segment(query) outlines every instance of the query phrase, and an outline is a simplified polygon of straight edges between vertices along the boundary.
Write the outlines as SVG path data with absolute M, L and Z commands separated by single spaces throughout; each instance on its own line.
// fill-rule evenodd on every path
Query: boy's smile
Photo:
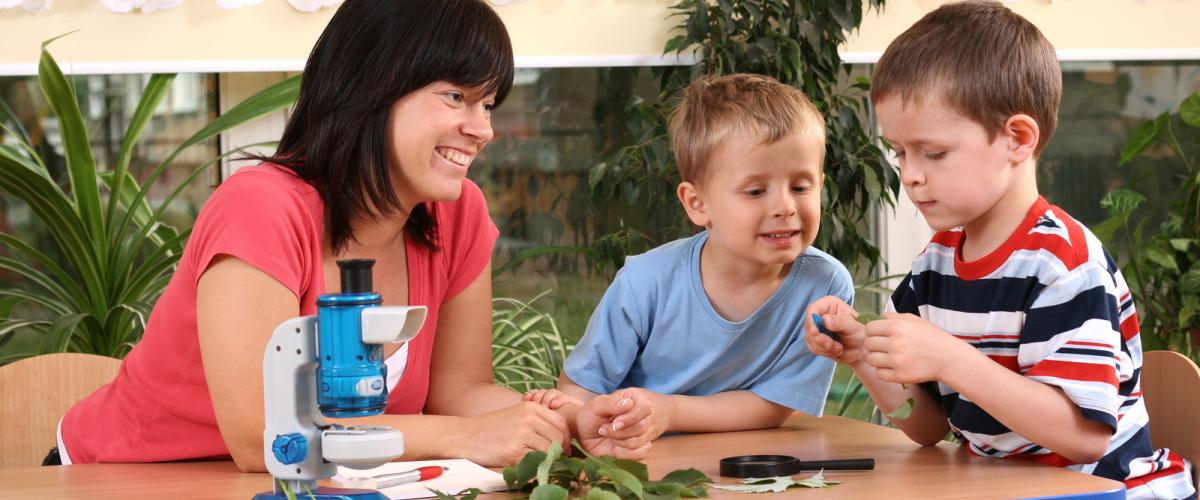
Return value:
M 793 133 L 773 143 L 764 144 L 756 134 L 738 133 L 728 139 L 710 160 L 708 174 L 698 187 L 685 182 L 680 193 L 692 222 L 707 227 L 709 240 L 704 252 L 725 265 L 757 271 L 764 266 L 782 266 L 793 262 L 815 239 L 820 221 L 821 164 L 824 145 L 802 133 Z M 684 190 L 694 194 L 686 198 Z

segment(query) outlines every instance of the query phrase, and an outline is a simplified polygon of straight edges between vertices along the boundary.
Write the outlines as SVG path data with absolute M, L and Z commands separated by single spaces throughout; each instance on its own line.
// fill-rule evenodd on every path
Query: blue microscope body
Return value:
M 374 260 L 339 260 L 342 293 L 320 295 L 317 301 L 318 315 L 294 318 L 281 323 L 275 330 L 264 354 L 264 404 L 266 416 L 264 435 L 264 458 L 274 479 L 274 490 L 256 495 L 255 499 L 286 499 L 285 488 L 298 496 L 326 499 L 386 499 L 378 491 L 318 487 L 316 481 L 334 476 L 339 465 L 360 469 L 376 467 L 403 455 L 403 434 L 387 427 L 347 427 L 326 423 L 323 417 L 342 418 L 371 416 L 383 413 L 388 402 L 387 369 L 383 359 L 383 344 L 406 341 L 417 335 L 427 313 L 423 306 L 382 306 L 381 294 L 371 291 L 371 271 Z

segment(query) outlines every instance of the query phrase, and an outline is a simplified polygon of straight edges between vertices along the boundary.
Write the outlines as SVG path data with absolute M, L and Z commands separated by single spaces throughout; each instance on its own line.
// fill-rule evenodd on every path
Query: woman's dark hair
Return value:
M 251 158 L 288 167 L 316 188 L 327 206 L 332 247 L 339 252 L 354 238 L 350 224 L 355 219 L 370 217 L 372 204 L 381 215 L 407 211 L 406 236 L 427 248 L 437 249 L 437 224 L 425 204 L 404 208 L 393 189 L 389 169 L 388 121 L 394 101 L 433 82 L 444 81 L 470 87 L 482 85 L 486 93 L 496 92 L 496 106 L 502 102 L 511 88 L 514 62 L 510 39 L 500 17 L 482 0 L 345 0 L 316 43 L 305 66 L 299 97 L 274 156 Z

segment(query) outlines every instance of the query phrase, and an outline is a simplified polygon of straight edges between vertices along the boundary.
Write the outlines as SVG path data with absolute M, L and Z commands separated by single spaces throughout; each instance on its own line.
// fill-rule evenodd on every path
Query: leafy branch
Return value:
M 505 468 L 503 472 L 505 483 L 511 491 L 527 492 L 532 500 L 565 500 L 572 491 L 588 500 L 651 499 L 660 500 L 707 497 L 706 487 L 713 479 L 693 468 L 673 471 L 657 481 L 649 480 L 647 466 L 638 461 L 590 455 L 575 441 L 571 442 L 584 455 L 583 459 L 566 456 L 558 443 L 553 443 L 548 452 L 536 451 L 529 452 L 514 466 Z

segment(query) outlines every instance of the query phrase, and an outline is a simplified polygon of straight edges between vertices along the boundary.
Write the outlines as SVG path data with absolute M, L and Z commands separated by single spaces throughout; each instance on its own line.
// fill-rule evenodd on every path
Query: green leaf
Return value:
M 1187 238 L 1173 238 L 1169 240 L 1169 242 L 1172 248 L 1179 252 L 1187 252 L 1190 246 L 1196 243 L 1197 239 Z
M 693 486 L 712 482 L 712 479 L 704 473 L 694 468 L 672 471 L 662 478 L 661 482 L 667 482 L 676 483 L 687 486 Z
M 1126 220 L 1146 199 L 1144 195 L 1126 188 L 1120 188 L 1105 194 L 1100 202 L 1100 206 L 1106 210 L 1111 217 Z
M 566 500 L 568 497 L 568 490 L 557 485 L 551 484 L 541 484 L 534 488 L 529 497 L 530 500 Z
M 434 497 L 439 500 L 474 500 L 482 493 L 482 490 L 478 488 L 471 488 L 460 491 L 454 494 L 450 494 L 439 490 L 426 487 L 427 490 L 434 494 Z
M 1152 246 L 1145 248 L 1145 255 L 1147 259 L 1165 269 L 1178 272 L 1179 268 L 1174 255 L 1162 248 Z
M 1180 309 L 1177 320 L 1180 326 L 1184 326 L 1188 325 L 1191 319 L 1195 316 L 1196 310 L 1190 307 L 1185 306 Z
M 614 459 L 613 461 L 616 466 L 625 471 L 630 473 L 640 481 L 648 481 L 648 469 L 646 465 L 636 460 L 622 459 Z
M 1182 275 L 1179 281 L 1179 288 L 1182 293 L 1187 294 L 1200 294 L 1200 268 L 1193 267 L 1192 269 Z
M 530 451 L 514 466 L 504 467 L 502 474 L 509 490 L 521 490 L 537 477 L 538 468 L 540 464 L 546 456 L 546 452 L 536 451 Z
M 1196 92 L 1189 96 L 1181 103 L 1180 110 L 1180 114 L 1182 121 L 1192 127 L 1196 127 L 1200 128 L 1200 92 Z
M 637 477 L 625 470 L 615 466 L 601 468 L 597 471 L 599 476 L 606 477 L 610 479 L 621 488 L 627 491 L 635 497 L 640 499 L 644 497 L 644 488 L 641 481 Z
M 621 497 L 612 492 L 598 488 L 591 488 L 585 498 L 587 500 L 621 500 Z
M 552 442 L 546 456 L 538 466 L 536 476 L 538 483 L 542 485 L 549 484 L 549 472 L 554 462 L 561 457 L 563 451 L 561 445 L 557 442 Z
M 906 419 L 911 415 L 915 402 L 913 398 L 908 398 L 899 406 L 891 412 L 887 414 L 887 418 L 894 420 L 902 420 Z
M 1139 155 L 1155 142 L 1160 134 L 1166 127 L 1169 123 L 1170 117 L 1169 113 L 1164 113 L 1153 120 L 1147 122 L 1138 127 L 1122 149 L 1119 165 L 1123 165 Z
M 89 315 L 85 313 L 77 313 L 61 317 L 52 322 L 50 330 L 43 339 L 40 350 L 40 354 L 45 354 L 59 352 L 65 352 L 78 324 Z
M 86 126 L 73 88 L 46 47 L 56 39 L 51 39 L 42 43 L 38 80 L 49 105 L 58 119 L 70 180 L 72 200 L 88 234 L 92 237 L 96 249 L 100 252 L 103 232 L 102 209 L 96 175 L 96 166 L 92 154 Z

